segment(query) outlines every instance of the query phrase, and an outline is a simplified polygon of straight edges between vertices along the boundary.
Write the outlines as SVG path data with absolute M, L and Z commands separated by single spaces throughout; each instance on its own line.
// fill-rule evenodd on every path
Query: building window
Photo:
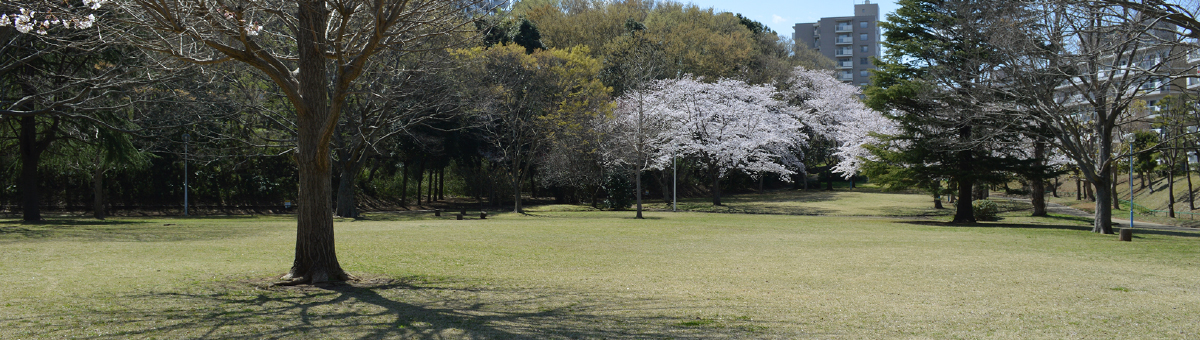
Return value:
M 860 22 L 859 27 L 862 28 L 868 28 L 868 22 L 864 21 L 862 22 Z
M 869 76 L 869 72 L 866 70 L 861 70 L 860 73 L 860 77 L 867 77 Z
M 869 46 L 867 45 L 861 45 L 860 48 L 860 52 L 864 53 L 868 53 L 869 51 Z
M 866 41 L 868 38 L 868 34 L 864 33 L 859 34 L 861 42 L 862 41 Z
M 860 64 L 863 65 L 868 65 L 869 63 L 869 59 L 864 57 L 862 58 L 860 58 Z

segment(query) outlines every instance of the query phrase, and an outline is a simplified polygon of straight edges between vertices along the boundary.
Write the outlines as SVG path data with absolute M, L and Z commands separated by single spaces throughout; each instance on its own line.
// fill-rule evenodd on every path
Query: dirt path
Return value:
M 1200 229 L 1167 225 L 1138 221 L 1135 219 L 1133 225 L 1135 229 L 1159 230 L 1168 231 L 1193 232 L 1200 232 Z M 1088 218 L 1094 218 L 1094 214 L 1067 206 L 1054 203 L 1047 203 L 1047 212 L 1057 214 Z M 1128 218 L 1123 218 L 1115 216 L 1111 219 L 1115 227 L 1127 227 L 1130 223 Z M 1006 197 L 995 197 L 997 198 L 1028 203 L 1030 199 Z

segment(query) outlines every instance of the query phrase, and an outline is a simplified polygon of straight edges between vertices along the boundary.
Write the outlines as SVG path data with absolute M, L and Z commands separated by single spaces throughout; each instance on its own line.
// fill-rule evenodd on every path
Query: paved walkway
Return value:
M 1200 229 L 1159 224 L 1134 220 L 1134 229 L 1140 229 L 1170 231 L 1193 232 L 1200 233 Z M 1070 207 L 1054 203 L 1047 203 L 1047 211 L 1051 213 L 1088 218 L 1094 218 L 1094 214 Z M 1129 226 L 1129 219 L 1115 216 L 1112 219 L 1115 228 L 1125 227 Z M 1022 198 L 1002 197 L 995 197 L 997 198 L 1030 203 L 1029 199 Z

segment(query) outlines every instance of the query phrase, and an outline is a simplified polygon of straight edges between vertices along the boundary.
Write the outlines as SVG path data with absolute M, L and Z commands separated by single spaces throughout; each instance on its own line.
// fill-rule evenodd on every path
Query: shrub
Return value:
M 995 202 L 985 199 L 983 200 L 978 200 L 973 202 L 973 214 L 976 220 L 981 221 L 995 221 L 999 220 L 998 216 L 999 208 Z
M 623 210 L 627 209 L 635 202 L 636 198 L 634 195 L 634 188 L 627 175 L 616 173 L 610 173 L 603 187 L 607 193 L 608 197 L 603 203 L 603 208 L 611 210 Z

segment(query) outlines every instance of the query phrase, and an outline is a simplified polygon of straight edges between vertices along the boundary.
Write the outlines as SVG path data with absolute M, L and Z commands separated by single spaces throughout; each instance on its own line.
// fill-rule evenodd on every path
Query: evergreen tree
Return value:
M 1004 172 L 1027 168 L 1030 163 L 1017 157 L 1020 138 L 1018 122 L 997 89 L 1003 85 L 996 82 L 995 72 L 999 64 L 987 33 L 994 20 L 1009 6 L 1008 2 L 978 1 L 901 0 L 899 9 L 882 23 L 887 53 L 878 65 L 873 84 L 866 92 L 868 105 L 895 120 L 900 132 L 884 139 L 895 148 L 895 153 L 879 157 L 907 169 L 904 173 L 923 175 L 913 183 L 934 191 L 938 179 L 946 178 L 958 193 L 954 223 L 976 222 L 972 212 L 972 192 L 976 185 L 1004 181 Z

